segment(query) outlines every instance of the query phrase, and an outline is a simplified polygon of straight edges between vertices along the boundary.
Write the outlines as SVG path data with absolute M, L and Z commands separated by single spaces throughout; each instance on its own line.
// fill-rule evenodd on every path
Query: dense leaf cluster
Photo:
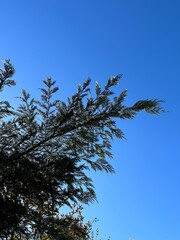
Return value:
M 60 206 L 69 205 L 73 202 L 80 202 L 88 204 L 96 199 L 96 197 L 92 181 L 87 174 L 87 170 L 91 169 L 103 171 L 111 173 L 115 171 L 109 162 L 109 158 L 112 158 L 111 147 L 111 142 L 113 137 L 124 138 L 124 134 L 116 125 L 116 119 L 133 119 L 137 113 L 143 110 L 149 113 L 158 114 L 162 111 L 159 100 L 155 99 L 151 100 L 142 100 L 137 102 L 131 107 L 124 106 L 124 100 L 127 94 L 127 90 L 123 91 L 120 95 L 113 98 L 113 93 L 111 89 L 119 83 L 120 76 L 111 77 L 103 89 L 96 82 L 95 98 L 91 92 L 90 87 L 90 78 L 83 85 L 79 85 L 77 92 L 65 102 L 58 100 L 54 100 L 54 95 L 58 90 L 51 78 L 44 80 L 44 87 L 40 89 L 41 93 L 40 101 L 30 97 L 30 94 L 23 90 L 20 98 L 20 105 L 15 111 L 6 100 L 0 102 L 0 216 L 0 237 L 3 239 L 8 239 L 15 234 L 20 234 L 25 239 L 41 239 L 41 236 L 47 235 L 53 239 L 71 239 L 67 232 L 62 236 L 66 228 L 63 219 L 56 216 Z M 10 86 L 16 85 L 14 81 L 9 79 L 14 75 L 14 69 L 9 61 L 4 61 L 4 69 L 0 69 L 0 90 L 2 91 L 5 85 Z

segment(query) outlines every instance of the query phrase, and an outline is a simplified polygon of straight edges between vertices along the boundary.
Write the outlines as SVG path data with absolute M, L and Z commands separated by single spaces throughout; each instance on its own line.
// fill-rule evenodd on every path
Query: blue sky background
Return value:
M 84 213 L 89 220 L 96 217 L 100 220 L 96 225 L 99 229 L 103 240 L 110 236 L 112 240 L 127 240 L 130 236 L 137 240 L 180 240 L 180 161 L 179 157 L 180 143 L 179 136 L 180 110 L 179 112 L 180 93 L 180 1 L 172 0 L 135 0 L 90 0 L 11 0 L 7 1 L 0 1 L 0 31 L 0 59 L 10 58 L 16 69 L 16 74 L 14 78 L 18 85 L 11 89 L 6 89 L 2 96 L 10 98 L 16 104 L 17 100 L 12 97 L 19 95 L 23 87 L 36 97 L 39 95 L 37 89 L 42 86 L 41 80 L 51 75 L 60 88 L 59 97 L 63 99 L 75 92 L 77 84 L 83 82 L 88 77 L 92 78 L 92 88 L 97 80 L 103 86 L 109 77 L 120 73 L 124 75 L 120 85 L 115 90 L 116 94 L 127 88 L 129 93 L 126 103 L 131 104 L 140 99 L 149 98 L 157 98 L 166 100 L 164 106 L 169 112 L 158 117 L 145 114 L 140 114 L 135 120 L 127 121 L 118 121 L 118 125 L 125 133 L 127 141 L 115 140 L 113 144 L 114 159 L 112 163 L 116 170 L 116 174 L 110 176 L 100 173 L 92 174 L 96 188 L 99 202 L 85 208 Z

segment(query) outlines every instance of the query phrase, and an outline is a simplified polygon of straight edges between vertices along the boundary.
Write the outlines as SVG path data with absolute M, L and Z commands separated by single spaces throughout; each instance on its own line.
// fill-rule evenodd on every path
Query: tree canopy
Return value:
M 60 217 L 59 210 L 62 206 L 71 206 L 72 203 L 83 203 L 87 204 L 93 202 L 96 198 L 92 179 L 88 175 L 88 170 L 92 169 L 111 173 L 115 171 L 109 161 L 112 157 L 111 146 L 113 137 L 120 138 L 124 138 L 123 131 L 116 126 L 116 119 L 133 119 L 137 113 L 144 110 L 148 113 L 154 114 L 158 114 L 162 112 L 161 101 L 157 99 L 151 99 L 141 100 L 129 107 L 124 105 L 124 101 L 127 94 L 127 90 L 123 91 L 117 96 L 113 97 L 114 94 L 112 90 L 119 82 L 122 76 L 118 75 L 108 79 L 107 83 L 102 89 L 96 81 L 94 97 L 90 87 L 91 80 L 89 79 L 81 85 L 79 83 L 77 92 L 66 101 L 56 100 L 54 96 L 58 90 L 56 82 L 49 78 L 43 81 L 44 86 L 40 90 L 41 94 L 38 100 L 31 98 L 30 94 L 23 90 L 19 98 L 20 104 L 15 110 L 7 100 L 0 101 L 0 214 L 0 235 L 1 239 L 13 239 L 14 236 L 22 236 L 23 239 L 45 239 L 46 236 L 50 239 L 81 239 L 73 237 L 70 230 L 70 225 L 67 219 Z M 15 81 L 11 79 L 15 71 L 9 60 L 4 61 L 4 68 L 0 70 L 0 91 L 3 91 L 5 86 L 15 86 Z M 81 234 L 80 227 L 77 231 Z

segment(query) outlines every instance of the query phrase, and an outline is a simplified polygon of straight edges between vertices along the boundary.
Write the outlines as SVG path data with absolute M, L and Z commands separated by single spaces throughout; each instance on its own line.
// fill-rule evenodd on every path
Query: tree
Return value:
M 93 98 L 90 88 L 90 79 L 78 86 L 77 94 L 75 94 L 65 102 L 58 100 L 54 100 L 54 95 L 58 90 L 51 78 L 44 80 L 44 88 L 40 88 L 41 96 L 40 101 L 30 97 L 30 94 L 23 90 L 20 98 L 20 104 L 17 109 L 13 109 L 8 101 L 0 101 L 0 108 L 0 184 L 0 237 L 3 239 L 13 239 L 14 236 L 20 236 L 24 239 L 42 239 L 46 236 L 52 239 L 72 239 L 67 222 L 63 218 L 57 217 L 61 207 L 66 205 L 70 207 L 72 203 L 83 203 L 87 204 L 93 202 L 96 198 L 92 179 L 88 177 L 87 170 L 91 169 L 113 173 L 115 171 L 108 160 L 112 158 L 111 147 L 111 142 L 114 137 L 120 138 L 124 138 L 124 134 L 116 125 L 116 119 L 131 119 L 135 117 L 137 113 L 143 110 L 152 114 L 158 114 L 162 112 L 161 101 L 156 99 L 148 100 L 140 100 L 130 107 L 126 107 L 123 102 L 127 94 L 127 90 L 123 91 L 120 95 L 113 98 L 112 87 L 116 86 L 121 78 L 121 75 L 109 78 L 105 86 L 102 90 L 96 81 L 95 96 Z M 0 90 L 2 91 L 5 86 L 14 86 L 16 81 L 10 80 L 15 71 L 10 62 L 6 60 L 4 63 L 4 68 L 0 70 Z

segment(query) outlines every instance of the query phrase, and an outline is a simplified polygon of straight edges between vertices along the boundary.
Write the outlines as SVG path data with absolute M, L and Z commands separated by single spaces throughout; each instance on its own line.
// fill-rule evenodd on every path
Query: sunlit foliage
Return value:
M 21 104 L 14 110 L 8 101 L 4 100 L 0 101 L 0 217 L 0 237 L 3 239 L 13 239 L 12 236 L 21 236 L 22 239 L 52 239 L 76 239 L 71 236 L 73 231 L 81 234 L 80 225 L 75 223 L 75 219 L 70 217 L 59 217 L 59 211 L 62 206 L 71 206 L 72 203 L 83 203 L 87 204 L 93 202 L 96 198 L 92 179 L 88 177 L 88 170 L 92 169 L 111 173 L 115 172 L 109 161 L 112 157 L 111 148 L 111 142 L 114 137 L 119 138 L 124 138 L 124 134 L 116 125 L 116 119 L 131 119 L 135 117 L 137 113 L 143 110 L 152 114 L 158 114 L 163 111 L 160 105 L 160 101 L 156 99 L 150 100 L 141 100 L 129 107 L 124 105 L 124 100 L 127 94 L 127 89 L 117 96 L 113 97 L 114 94 L 112 90 L 119 82 L 121 75 L 109 78 L 106 85 L 102 89 L 97 82 L 96 84 L 94 97 L 90 89 L 90 78 L 83 84 L 78 86 L 77 92 L 65 102 L 59 100 L 55 100 L 54 94 L 58 93 L 58 88 L 50 77 L 43 81 L 44 87 L 40 88 L 41 95 L 39 100 L 34 99 L 24 89 L 19 99 Z M 0 70 L 0 90 L 3 91 L 5 86 L 11 86 L 16 85 L 14 81 L 10 79 L 14 73 L 14 69 L 9 61 L 4 61 L 4 68 Z M 82 235 L 86 227 L 82 227 Z M 77 239 L 81 239 L 79 234 Z

